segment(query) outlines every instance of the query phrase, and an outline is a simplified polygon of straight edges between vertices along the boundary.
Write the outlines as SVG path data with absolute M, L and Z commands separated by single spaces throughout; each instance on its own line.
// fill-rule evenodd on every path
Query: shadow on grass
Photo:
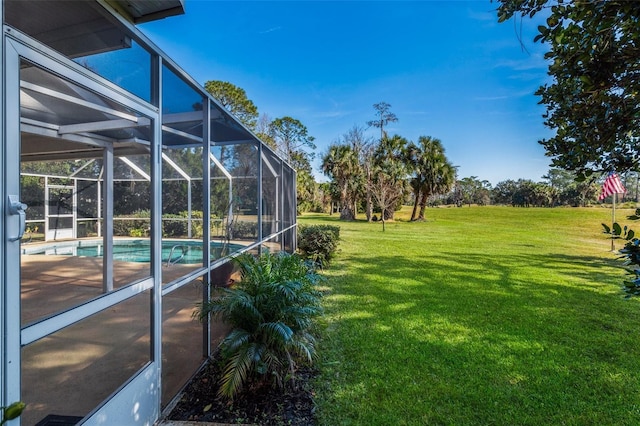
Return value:
M 366 253 L 351 256 L 348 260 L 349 271 L 339 264 L 330 274 L 332 291 L 327 300 L 329 345 L 331 349 L 323 368 L 323 378 L 328 381 L 326 399 L 321 406 L 330 422 L 332 413 L 348 423 L 367 424 L 640 424 L 640 409 L 631 407 L 623 396 L 638 390 L 640 371 L 636 361 L 640 355 L 638 347 L 640 311 L 636 303 L 622 300 L 620 286 L 622 275 L 612 277 L 616 270 L 600 258 L 550 254 L 517 254 L 499 258 L 482 254 L 463 255 L 446 252 L 419 259 Z

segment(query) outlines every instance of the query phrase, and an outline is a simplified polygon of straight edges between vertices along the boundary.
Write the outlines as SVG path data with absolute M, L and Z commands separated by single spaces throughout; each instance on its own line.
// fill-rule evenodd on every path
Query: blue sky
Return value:
M 140 29 L 197 81 L 224 80 L 243 88 L 260 111 L 273 119 L 288 115 L 301 121 L 316 139 L 318 158 L 335 141 L 355 125 L 366 127 L 366 122 L 374 118 L 373 103 L 388 102 L 399 119 L 386 130 L 414 141 L 424 135 L 441 139 L 451 163 L 459 167 L 458 177 L 476 176 L 495 184 L 502 180 L 524 178 L 539 181 L 549 168 L 549 160 L 537 141 L 553 134 L 543 126 L 543 109 L 533 92 L 547 81 L 544 46 L 532 43 L 537 24 L 528 19 L 520 25 L 509 22 L 498 25 L 495 10 L 498 4 L 488 1 L 339 1 L 256 1 L 185 0 L 186 14 L 142 25 Z M 320 179 L 319 161 L 314 161 L 314 169 Z M 380 133 L 370 128 L 367 133 L 373 136 Z M 517 39 L 521 33 L 526 51 Z

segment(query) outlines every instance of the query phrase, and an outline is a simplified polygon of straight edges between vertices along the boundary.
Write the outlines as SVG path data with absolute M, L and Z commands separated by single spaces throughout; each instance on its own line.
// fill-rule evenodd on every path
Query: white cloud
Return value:
M 263 31 L 260 31 L 260 34 L 265 34 L 281 30 L 283 28 L 280 26 L 276 26 Z
M 476 97 L 472 99 L 475 101 L 491 101 L 502 100 L 510 98 L 511 96 L 501 95 L 503 96 L 494 96 L 480 97 Z
M 480 12 L 469 9 L 467 11 L 467 16 L 471 19 L 478 21 L 485 22 L 490 22 L 494 23 L 497 22 L 497 12 L 493 11 Z
M 546 70 L 548 66 L 547 62 L 542 55 L 537 54 L 533 54 L 524 59 L 506 60 L 502 60 L 494 64 L 494 68 L 501 68 L 499 67 L 509 68 L 516 71 L 527 71 L 531 70 L 542 69 Z
M 510 99 L 523 97 L 528 96 L 532 96 L 535 90 L 523 89 L 523 90 L 511 92 L 506 94 L 490 96 L 480 96 L 472 98 L 475 101 L 496 101 Z

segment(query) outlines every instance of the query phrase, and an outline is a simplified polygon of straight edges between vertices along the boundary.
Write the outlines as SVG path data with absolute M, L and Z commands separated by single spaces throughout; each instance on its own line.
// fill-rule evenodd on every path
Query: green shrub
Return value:
M 301 255 L 305 258 L 310 259 L 314 262 L 319 264 L 324 267 L 331 260 L 337 249 L 339 239 L 340 227 L 333 225 L 298 225 L 298 249 Z
M 147 236 L 150 228 L 150 210 L 140 210 L 128 215 L 114 218 L 113 225 L 113 231 L 115 236 Z
M 621 239 L 625 240 L 625 246 L 619 252 L 620 254 L 619 259 L 623 261 L 629 278 L 624 281 L 623 289 L 627 294 L 627 298 L 635 296 L 640 296 L 640 239 L 635 236 L 635 232 L 626 226 L 622 227 L 618 222 L 612 224 L 612 228 L 603 223 L 604 233 L 610 235 L 612 239 L 612 250 L 613 248 L 613 240 L 617 239 Z M 640 219 L 640 209 L 636 209 L 635 214 L 627 217 L 630 220 L 636 221 Z
M 248 382 L 258 383 L 272 380 L 280 387 L 284 386 L 285 380 L 294 378 L 297 364 L 301 362 L 311 363 L 316 356 L 315 339 L 311 333 L 312 319 L 322 313 L 320 302 L 321 294 L 314 288 L 320 277 L 298 255 L 281 254 L 264 254 L 256 258 L 249 254 L 244 254 L 235 259 L 240 269 L 241 279 L 233 288 L 216 288 L 212 298 L 206 303 L 199 306 L 194 315 L 203 321 L 211 313 L 233 327 L 231 333 L 220 343 L 220 351 L 223 364 L 223 373 L 220 383 L 219 395 L 231 398 Z
M 137 211 L 130 215 L 116 217 L 114 221 L 114 235 L 119 236 L 144 237 L 149 236 L 150 224 L 150 211 L 146 210 Z M 188 211 L 183 211 L 178 214 L 164 214 L 162 218 L 162 236 L 165 238 L 185 238 L 188 234 L 188 219 L 189 215 Z M 203 234 L 202 211 L 194 211 L 191 212 L 191 238 L 202 238 Z M 212 216 L 212 219 L 216 216 Z
M 240 239 L 245 238 L 257 238 L 257 222 L 239 221 L 232 223 L 232 225 L 231 237 L 235 239 L 236 238 Z
M 130 237 L 141 238 L 146 237 L 148 234 L 148 230 L 146 229 L 136 228 L 129 230 L 129 235 Z
M 163 214 L 163 236 L 167 238 L 182 238 L 189 235 L 189 211 L 182 211 L 178 214 Z M 191 212 L 191 238 L 203 238 L 203 211 L 195 210 Z
M 182 238 L 188 235 L 188 223 L 186 219 L 180 214 L 164 214 L 162 218 L 162 234 L 164 238 Z
M 204 234 L 203 233 L 203 212 L 199 210 L 193 210 L 191 213 L 192 222 L 191 220 L 191 234 L 192 238 L 202 238 Z M 189 211 L 183 211 L 179 214 L 186 219 L 190 218 L 189 217 Z M 185 221 L 185 227 L 189 228 L 188 227 L 188 223 L 189 222 Z

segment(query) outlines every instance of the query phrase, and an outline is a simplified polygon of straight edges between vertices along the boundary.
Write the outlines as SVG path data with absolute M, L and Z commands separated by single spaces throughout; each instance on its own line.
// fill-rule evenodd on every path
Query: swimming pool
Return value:
M 102 240 L 82 240 L 78 241 L 56 242 L 51 244 L 22 247 L 22 255 L 60 255 L 84 257 L 102 257 L 103 251 Z M 180 240 L 162 240 L 162 263 L 167 265 L 176 264 L 201 264 L 203 260 L 203 250 L 201 241 Z M 113 246 L 113 258 L 117 261 L 149 263 L 151 253 L 149 240 L 115 240 Z M 237 251 L 244 246 L 237 244 L 226 244 L 218 242 L 211 242 L 211 261 L 221 258 L 221 251 L 226 248 L 224 255 Z

